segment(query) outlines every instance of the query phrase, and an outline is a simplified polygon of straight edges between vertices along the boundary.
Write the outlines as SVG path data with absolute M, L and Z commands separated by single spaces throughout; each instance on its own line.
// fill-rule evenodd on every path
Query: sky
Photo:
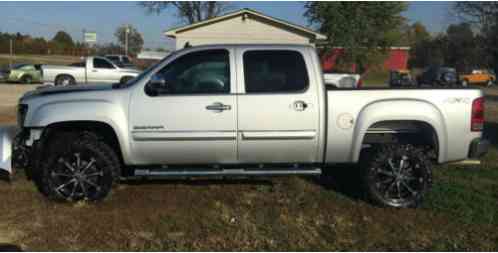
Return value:
M 2 2 L 0 4 L 0 32 L 18 32 L 36 37 L 44 37 L 50 40 L 58 30 L 65 30 L 76 40 L 81 40 L 84 29 L 97 32 L 97 39 L 99 43 L 117 42 L 114 36 L 115 29 L 122 24 L 131 24 L 143 35 L 145 43 L 143 47 L 155 49 L 159 47 L 169 49 L 174 47 L 174 40 L 164 37 L 163 32 L 168 29 L 182 24 L 175 15 L 173 8 L 158 15 L 147 15 L 144 9 L 138 6 L 136 2 Z M 402 14 L 411 22 L 420 21 L 433 33 L 443 32 L 450 23 L 454 22 L 448 13 L 452 2 L 409 2 L 409 8 Z M 283 19 L 296 24 L 307 26 L 307 22 L 303 15 L 304 11 L 303 2 L 283 2 L 263 1 L 261 2 L 233 2 L 230 7 L 235 10 L 242 8 L 250 8 L 268 15 Z

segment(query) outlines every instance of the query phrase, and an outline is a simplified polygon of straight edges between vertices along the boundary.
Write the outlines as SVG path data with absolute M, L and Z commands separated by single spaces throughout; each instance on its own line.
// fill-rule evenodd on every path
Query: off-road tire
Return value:
M 424 197 L 430 189 L 432 184 L 432 161 L 430 156 L 424 148 L 415 146 L 408 144 L 391 144 L 387 145 L 381 145 L 363 153 L 361 158 L 362 176 L 363 185 L 367 199 L 380 206 L 404 208 L 409 207 L 417 207 L 421 204 Z M 403 164 L 400 162 L 404 156 Z M 403 168 L 398 170 L 397 168 Z
M 29 75 L 25 75 L 21 77 L 20 82 L 23 84 L 32 84 L 33 80 L 33 78 Z
M 74 202 L 82 200 L 97 201 L 104 199 L 109 193 L 118 180 L 120 173 L 120 163 L 115 151 L 95 134 L 87 132 L 64 132 L 60 133 L 55 133 L 47 143 L 45 155 L 40 162 L 41 169 L 34 181 L 41 193 L 54 200 L 61 201 Z M 60 187 L 69 182 L 73 182 L 62 188 Z M 73 167 L 72 171 L 69 167 Z
M 72 76 L 66 75 L 60 75 L 58 76 L 57 76 L 54 82 L 54 85 L 57 86 L 61 86 L 74 85 L 76 84 L 75 80 Z

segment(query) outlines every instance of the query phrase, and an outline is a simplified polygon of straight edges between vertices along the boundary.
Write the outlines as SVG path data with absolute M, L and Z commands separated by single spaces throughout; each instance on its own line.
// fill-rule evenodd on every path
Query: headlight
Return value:
M 23 127 L 27 112 L 28 112 L 28 105 L 26 104 L 20 104 L 18 105 L 17 114 L 17 121 L 18 127 Z

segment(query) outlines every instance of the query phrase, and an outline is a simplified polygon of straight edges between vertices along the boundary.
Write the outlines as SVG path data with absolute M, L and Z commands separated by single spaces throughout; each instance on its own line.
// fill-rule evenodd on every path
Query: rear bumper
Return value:
M 469 150 L 469 158 L 479 158 L 485 155 L 488 151 L 490 143 L 488 140 L 485 140 L 480 138 L 476 138 L 471 142 Z

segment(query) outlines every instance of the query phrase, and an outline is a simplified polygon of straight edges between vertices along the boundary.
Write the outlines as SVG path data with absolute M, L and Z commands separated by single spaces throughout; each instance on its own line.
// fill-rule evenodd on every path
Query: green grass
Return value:
M 66 65 L 75 62 L 79 61 L 79 57 L 70 56 L 50 55 L 15 55 L 12 61 L 13 64 L 20 63 L 43 64 L 59 64 Z M 8 65 L 10 62 L 10 55 L 0 55 L 0 66 Z
M 435 171 L 435 183 L 432 191 L 424 206 L 424 208 L 448 215 L 463 223 L 470 224 L 487 224 L 498 225 L 498 168 L 469 167 L 471 168 L 448 166 Z

